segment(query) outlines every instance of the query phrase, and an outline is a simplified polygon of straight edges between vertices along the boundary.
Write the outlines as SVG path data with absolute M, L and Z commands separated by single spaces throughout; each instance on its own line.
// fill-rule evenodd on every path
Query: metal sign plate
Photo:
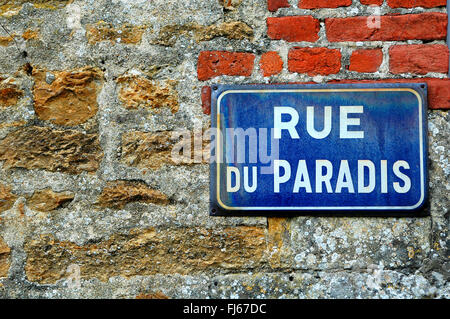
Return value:
M 288 215 L 308 214 L 347 215 L 364 214 L 380 216 L 391 215 L 422 215 L 427 202 L 427 161 L 426 84 L 285 85 L 216 85 L 212 87 L 212 125 L 210 207 L 210 215 Z

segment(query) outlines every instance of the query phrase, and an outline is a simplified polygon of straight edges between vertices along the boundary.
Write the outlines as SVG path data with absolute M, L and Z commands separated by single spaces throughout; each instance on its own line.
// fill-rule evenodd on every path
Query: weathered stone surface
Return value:
M 55 130 L 43 127 L 32 126 L 30 127 L 22 127 L 8 134 L 4 139 L 0 141 L 0 161 L 4 161 L 4 168 L 12 168 L 43 169 L 54 172 L 63 172 L 72 174 L 76 174 L 82 171 L 92 172 L 98 169 L 103 153 L 99 143 L 97 134 L 86 134 L 73 130 Z
M 156 132 L 154 133 L 149 132 L 131 131 L 123 134 L 122 139 L 122 148 L 121 161 L 128 165 L 143 168 L 157 169 L 164 165 L 187 165 L 195 163 L 206 163 L 209 158 L 204 154 L 208 152 L 209 140 L 202 140 L 201 148 L 197 151 L 195 150 L 194 139 L 187 138 L 182 141 L 175 132 L 169 131 Z
M 261 57 L 260 61 L 260 65 L 263 75 L 263 76 L 267 77 L 268 76 L 275 75 L 281 72 L 283 68 L 283 62 L 281 58 L 277 52 L 272 51 L 264 53 Z
M 341 52 L 337 49 L 330 49 L 321 47 L 317 48 L 311 48 L 293 47 L 288 54 L 288 68 L 290 72 L 305 73 L 311 76 L 319 74 L 324 75 L 334 74 L 339 72 L 341 67 Z
M 136 299 L 171 299 L 163 293 L 161 292 L 157 292 L 155 293 L 149 293 L 145 294 L 143 293 L 136 296 Z
M 212 51 L 211 51 L 203 51 L 199 54 L 197 66 L 197 75 L 199 80 L 204 81 L 221 75 L 236 76 L 250 76 L 252 73 L 254 65 L 255 55 L 251 53 L 243 52 Z
M 269 262 L 272 268 L 283 268 L 286 264 L 286 262 L 289 263 L 289 258 L 292 258 L 289 239 L 290 237 L 290 224 L 287 218 L 282 218 L 272 217 L 268 219 L 268 242 L 269 258 Z
M 74 194 L 70 192 L 54 192 L 50 189 L 45 189 L 43 190 L 35 191 L 31 197 L 27 200 L 27 204 L 31 209 L 43 212 L 46 212 L 54 210 L 73 200 Z
M 175 298 L 450 298 L 450 265 L 448 261 L 449 189 L 449 112 L 438 110 L 450 107 L 450 83 L 443 73 L 429 72 L 425 78 L 417 73 L 395 74 L 389 71 L 389 49 L 396 45 L 444 45 L 447 27 L 446 7 L 391 9 L 392 1 L 355 0 L 350 7 L 302 10 L 297 1 L 239 0 L 152 0 L 0 1 L 1 26 L 0 31 L 0 68 L 5 87 L 18 90 L 0 108 L 0 181 L 4 188 L 2 205 L 10 208 L 0 212 L 0 236 L 9 248 L 6 254 L 7 276 L 0 279 L 0 298 L 153 298 L 165 296 Z M 287 218 L 245 217 L 209 217 L 209 168 L 206 161 L 192 166 L 192 149 L 186 153 L 187 162 L 173 163 L 170 152 L 179 140 L 170 138 L 172 131 L 181 129 L 190 132 L 210 127 L 210 116 L 202 113 L 202 100 L 208 114 L 208 92 L 202 93 L 202 86 L 209 86 L 214 96 L 214 84 L 275 83 L 332 83 L 426 82 L 428 86 L 429 176 L 430 216 L 421 218 L 336 218 L 308 216 Z M 77 71 L 85 65 L 101 70 L 100 78 L 94 78 L 98 108 L 94 115 L 74 128 L 43 119 L 35 111 L 33 71 L 46 70 L 45 81 L 50 87 L 58 78 L 56 73 Z M 289 73 L 289 52 L 293 47 L 339 49 L 341 65 L 337 73 Z M 31 196 L 43 190 L 74 193 L 75 198 L 48 213 L 30 207 Z M 138 198 L 145 190 L 113 186 L 126 179 L 158 190 L 171 200 L 167 205 L 147 203 Z M 378 60 L 365 55 L 365 62 L 378 64 L 375 72 L 349 70 L 353 51 L 378 49 Z M 367 5 L 381 3 L 381 28 L 370 28 L 368 20 L 375 11 Z M 118 81 L 125 76 L 148 80 L 154 87 L 136 85 Z M 70 283 L 77 265 L 82 269 L 80 287 L 73 288 Z M 107 208 L 97 205 L 99 197 L 110 188 Z M 125 27 L 148 26 L 143 33 L 127 34 Z M 400 3 L 437 3 L 433 0 L 395 0 Z M 242 239 L 225 234 L 231 229 L 242 234 Z M 146 97 L 155 90 L 162 91 L 155 99 Z M 53 239 L 41 239 L 42 234 L 51 234 Z M 310 56 L 307 60 L 326 64 Z M 121 98 L 121 90 L 131 94 Z M 261 247 L 256 242 L 256 238 L 262 238 Z
M 2 108 L 11 106 L 17 104 L 18 100 L 23 95 L 23 91 L 18 88 L 16 83 L 15 83 L 14 79 L 8 78 L 5 79 L 0 76 L 0 109 Z
M 0 14 L 11 15 L 17 14 L 25 3 L 32 3 L 34 7 L 38 8 L 47 9 L 55 9 L 63 7 L 72 1 L 70 0 L 11 0 L 13 1 L 7 0 L 0 0 Z
M 327 8 L 333 8 L 350 6 L 352 4 L 352 0 L 300 0 L 298 4 L 299 8 L 306 9 Z
M 357 50 L 353 51 L 350 60 L 350 64 L 348 69 L 351 71 L 362 72 L 376 72 L 379 68 L 382 62 L 383 58 L 383 54 L 381 49 L 366 49 L 362 50 Z
M 0 278 L 2 277 L 6 277 L 8 274 L 9 269 L 10 265 L 10 249 L 0 236 Z
M 171 138 L 170 132 L 149 133 L 134 131 L 125 133 L 122 137 L 122 161 L 131 166 L 146 167 L 156 169 L 165 164 L 173 164 L 171 157 L 171 152 L 174 142 Z
M 329 18 L 325 20 L 325 23 L 328 41 L 332 42 L 347 41 L 392 41 L 409 40 L 413 39 L 430 40 L 445 39 L 446 35 L 447 21 L 447 17 L 445 13 L 431 12 L 419 14 L 391 15 L 384 15 L 380 17 L 380 28 L 373 28 L 368 25 L 368 17 L 361 16 L 341 18 Z
M 22 35 L 22 38 L 25 40 L 38 39 L 39 37 L 39 29 L 26 29 Z
M 80 124 L 95 116 L 98 108 L 97 95 L 100 89 L 103 75 L 99 69 L 88 67 L 83 68 L 70 71 L 64 71 L 50 72 L 44 69 L 33 69 L 33 76 L 35 80 L 34 93 L 35 110 L 38 117 L 43 120 L 47 120 L 56 124 L 72 126 Z
M 449 51 L 446 45 L 436 44 L 438 45 L 395 45 L 390 47 L 389 52 L 389 63 L 390 71 L 397 74 L 411 72 L 409 73 L 422 74 L 426 74 L 429 72 L 433 72 L 448 73 L 449 67 Z
M 201 93 L 202 107 L 203 113 L 208 115 L 211 114 L 211 87 L 209 86 L 203 86 L 202 89 Z
M 128 181 L 116 181 L 108 183 L 108 186 L 103 189 L 98 199 L 97 204 L 102 207 L 107 207 L 119 209 L 123 208 L 127 203 L 136 202 L 152 203 L 165 205 L 169 203 L 167 196 L 157 190 L 150 188 L 144 182 Z
M 183 25 L 167 25 L 162 28 L 159 33 L 157 39 L 152 41 L 152 43 L 167 46 L 173 46 L 180 36 L 192 36 L 197 41 L 207 41 L 217 37 L 222 37 L 239 40 L 246 39 L 252 39 L 254 33 L 252 28 L 243 22 L 239 21 L 233 21 L 231 22 L 227 22 L 205 26 L 195 23 L 191 23 Z
M 407 267 L 418 268 L 431 249 L 428 238 L 430 221 L 426 219 L 367 219 L 345 218 L 330 218 L 326 219 L 314 218 L 306 219 L 300 218 L 291 222 L 289 236 L 290 246 L 295 269 L 315 269 L 319 270 L 340 269 L 361 269 L 366 270 L 375 264 L 392 269 Z
M 7 46 L 11 44 L 12 41 L 13 43 L 13 37 L 9 36 L 0 36 L 0 46 L 4 46 L 3 47 Z
M 17 198 L 17 196 L 12 193 L 11 192 L 11 188 L 5 185 L 0 183 L 0 212 L 10 209 L 12 207 L 14 203 Z
M 94 44 L 98 42 L 105 41 L 109 41 L 112 43 L 117 42 L 129 44 L 136 44 L 140 42 L 145 31 L 147 27 L 145 26 L 134 26 L 126 24 L 116 28 L 111 24 L 103 21 L 99 21 L 98 23 L 87 26 L 87 33 L 86 35 L 90 44 Z
M 262 266 L 266 244 L 263 228 L 241 226 L 222 229 L 184 228 L 133 230 L 128 234 L 111 236 L 108 240 L 95 244 L 79 246 L 69 242 L 59 242 L 50 235 L 43 235 L 36 239 L 32 239 L 25 244 L 25 250 L 28 256 L 25 268 L 27 277 L 31 281 L 43 283 L 52 283 L 67 276 L 66 269 L 72 264 L 79 265 L 82 279 L 97 278 L 102 281 L 106 281 L 111 277 L 120 276 L 127 278 L 138 275 L 167 274 L 191 274 L 203 271 L 243 271 Z
M 151 81 L 143 77 L 132 76 L 119 77 L 118 82 L 121 86 L 119 94 L 119 98 L 127 109 L 135 109 L 139 107 L 148 107 L 156 111 L 162 108 L 169 108 L 173 114 L 179 110 L 178 95 L 174 87 L 177 82 L 169 80 L 164 83 L 160 83 L 153 81 Z
M 243 0 L 218 0 L 218 1 L 225 9 L 230 10 L 235 10 L 241 4 Z

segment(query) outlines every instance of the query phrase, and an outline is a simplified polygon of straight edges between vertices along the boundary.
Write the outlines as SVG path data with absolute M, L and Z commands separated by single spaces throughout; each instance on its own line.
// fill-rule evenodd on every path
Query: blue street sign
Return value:
M 259 215 L 334 214 L 343 213 L 347 215 L 368 213 L 383 216 L 390 212 L 422 214 L 427 203 L 427 161 L 426 84 L 413 84 L 281 85 L 216 85 L 212 87 L 212 107 L 211 184 L 210 188 L 211 206 L 210 215 Z

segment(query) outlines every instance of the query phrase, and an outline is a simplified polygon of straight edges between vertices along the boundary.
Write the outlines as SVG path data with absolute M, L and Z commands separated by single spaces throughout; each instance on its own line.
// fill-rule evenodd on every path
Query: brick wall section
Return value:
M 399 73 L 427 74 L 429 72 L 447 73 L 448 69 L 449 55 L 448 47 L 445 45 L 435 44 L 437 45 L 397 45 L 391 46 L 389 51 L 390 63 L 390 72 L 398 74 Z

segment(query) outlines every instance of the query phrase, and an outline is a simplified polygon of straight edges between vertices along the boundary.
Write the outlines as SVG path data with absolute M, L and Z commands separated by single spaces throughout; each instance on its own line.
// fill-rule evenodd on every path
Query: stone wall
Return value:
M 449 297 L 449 200 L 450 83 L 447 77 L 448 65 L 446 1 L 438 0 L 299 0 L 118 0 L 0 1 L 0 298 L 72 297 L 93 298 L 318 298 L 371 297 L 430 298 Z M 428 96 L 430 217 L 413 218 L 296 217 L 292 218 L 240 217 L 209 217 L 209 169 L 206 158 L 189 153 L 179 162 L 170 157 L 178 140 L 173 133 L 183 128 L 197 136 L 209 127 L 208 87 L 214 83 L 342 83 L 359 81 L 428 82 Z M 382 15 L 379 29 L 368 29 L 366 21 L 376 12 Z

